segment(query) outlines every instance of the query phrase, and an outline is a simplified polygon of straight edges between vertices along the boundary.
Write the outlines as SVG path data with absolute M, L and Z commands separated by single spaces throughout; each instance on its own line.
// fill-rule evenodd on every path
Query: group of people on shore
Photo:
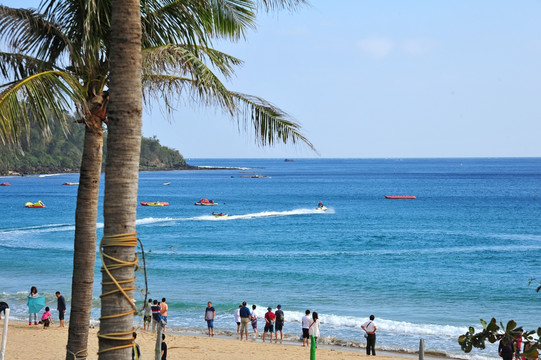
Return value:
M 523 352 L 528 352 L 533 345 L 530 341 L 525 341 L 523 345 L 523 329 L 518 327 L 518 336 L 512 341 L 507 342 L 502 339 L 499 344 L 498 349 L 498 355 L 504 360 L 526 360 L 526 357 L 522 356 Z
M 32 286 L 29 293 L 27 300 L 29 319 L 29 325 L 35 324 L 33 325 L 43 324 L 43 328 L 48 328 L 50 324 L 54 324 L 50 310 L 50 307 L 46 306 L 45 297 L 38 294 L 38 289 L 34 286 Z M 57 307 L 59 323 L 59 327 L 65 327 L 65 313 L 67 308 L 65 298 L 61 295 L 60 291 L 56 291 L 55 295 L 57 299 Z M 44 310 L 38 323 L 38 314 L 44 307 Z
M 251 325 L 254 332 L 254 339 L 257 339 L 258 335 L 258 321 L 257 306 L 254 304 L 250 310 L 245 300 L 234 313 L 234 318 L 237 325 L 237 334 L 240 334 L 240 340 L 242 341 L 244 336 L 245 340 L 248 340 L 249 325 Z M 280 343 L 283 339 L 283 327 L 285 322 L 284 313 L 281 309 L 281 305 L 277 305 L 277 310 L 272 313 L 272 307 L 268 307 L 266 312 L 263 318 L 265 321 L 264 329 L 262 339 L 264 343 L 268 332 L 270 342 L 272 342 L 273 334 L 275 334 L 275 342 L 278 342 L 278 331 L 280 334 Z
M 150 330 L 152 322 L 152 331 L 158 331 L 161 324 L 162 328 L 162 331 L 165 332 L 167 323 L 168 304 L 166 302 L 166 298 L 162 298 L 161 303 L 156 299 L 149 299 L 145 306 L 143 310 L 143 330 Z

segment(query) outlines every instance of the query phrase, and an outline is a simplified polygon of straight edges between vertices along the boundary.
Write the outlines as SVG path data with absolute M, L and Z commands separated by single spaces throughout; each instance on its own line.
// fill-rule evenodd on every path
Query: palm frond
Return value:
M 163 74 L 161 73 L 176 74 L 187 74 L 192 73 L 193 78 L 214 76 L 205 63 L 205 61 L 209 62 L 211 66 L 219 70 L 224 77 L 229 78 L 234 74 L 234 67 L 242 64 L 242 60 L 217 50 L 199 46 L 194 52 L 192 46 L 171 44 L 163 46 L 149 48 L 143 50 L 143 71 L 148 73 Z
M 255 132 L 256 142 L 262 146 L 271 146 L 278 142 L 286 143 L 290 142 L 294 144 L 301 142 L 305 144 L 312 150 L 317 153 L 317 151 L 313 144 L 300 132 L 301 126 L 297 123 L 290 119 L 289 115 L 279 108 L 262 98 L 237 92 L 231 92 L 231 96 L 235 99 L 238 109 L 236 117 L 238 122 L 244 122 L 246 131 L 250 122 Z
M 237 39 L 244 36 L 246 29 L 254 26 L 255 17 L 253 1 L 249 0 L 203 0 L 199 1 L 193 0 L 165 0 L 161 2 L 149 0 L 142 0 L 141 4 L 143 37 L 142 43 L 144 48 L 168 44 L 209 45 L 212 39 L 220 37 L 233 39 Z
M 111 1 L 90 0 L 82 2 L 75 0 L 49 0 L 43 3 L 42 8 L 44 16 L 57 28 L 64 33 L 67 38 L 71 39 L 69 56 L 70 58 L 70 65 L 80 74 L 83 79 L 91 77 L 96 70 L 95 68 L 98 64 L 106 62 L 109 45 Z
M 206 86 L 190 78 L 169 75 L 143 74 L 143 82 L 144 100 L 147 105 L 151 105 L 150 99 L 162 100 L 168 111 L 172 111 L 174 102 L 190 100 L 206 106 L 219 106 L 239 123 L 243 123 L 245 131 L 248 131 L 249 124 L 253 126 L 256 142 L 262 146 L 271 146 L 278 142 L 295 144 L 299 142 L 305 143 L 309 148 L 317 153 L 314 145 L 300 132 L 301 126 L 292 120 L 287 113 L 260 97 L 230 91 L 220 82 L 212 83 L 219 86 L 214 87 L 207 83 Z
M 13 84 L 0 92 L 0 139 L 4 142 L 14 143 L 18 141 L 22 132 L 30 126 L 32 120 L 47 134 L 49 130 L 49 122 L 54 117 L 64 123 L 75 104 L 80 111 L 85 111 L 85 99 L 78 81 L 69 74 L 61 71 L 45 71 L 31 76 Z
M 207 106 L 216 106 L 220 107 L 233 116 L 235 111 L 235 105 L 229 92 L 221 82 L 216 81 L 212 84 L 207 83 L 205 86 L 199 81 L 186 77 L 164 74 L 143 74 L 143 96 L 145 104 L 150 108 L 154 105 L 151 100 L 156 100 L 163 103 L 168 114 L 171 115 L 175 108 L 175 104 L 182 103 L 195 103 Z
M 61 55 L 64 51 L 68 50 L 71 45 L 70 41 L 58 26 L 46 19 L 44 15 L 40 14 L 35 9 L 15 9 L 4 6 L 0 6 L 0 40 L 2 40 L 14 49 L 14 51 L 25 53 L 28 55 L 51 62 L 55 62 Z
M 267 11 L 269 11 L 283 8 L 293 10 L 300 6 L 300 5 L 307 4 L 307 0 L 257 0 L 258 7 L 262 7 Z
M 42 61 L 37 58 L 18 53 L 12 53 L 0 52 L 0 75 L 6 79 L 21 79 L 41 71 L 48 69 L 54 69 L 55 66 L 47 62 Z

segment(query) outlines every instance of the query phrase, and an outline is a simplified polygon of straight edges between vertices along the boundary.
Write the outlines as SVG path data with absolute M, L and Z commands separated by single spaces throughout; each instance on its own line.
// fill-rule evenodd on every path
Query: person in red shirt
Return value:
M 276 315 L 272 312 L 272 308 L 268 307 L 267 311 L 269 312 L 265 313 L 264 319 L 265 317 L 265 324 L 263 336 L 263 342 L 265 342 L 265 336 L 268 331 L 270 334 L 270 342 L 272 342 L 272 339 L 274 331 L 274 324 L 276 319 Z

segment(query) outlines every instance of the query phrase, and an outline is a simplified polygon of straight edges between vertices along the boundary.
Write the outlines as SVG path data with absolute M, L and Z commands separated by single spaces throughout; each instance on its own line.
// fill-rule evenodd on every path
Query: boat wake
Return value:
M 247 220 L 260 218 L 281 217 L 293 216 L 312 215 L 333 214 L 335 210 L 331 209 L 324 212 L 314 209 L 305 208 L 303 209 L 299 209 L 284 211 L 266 211 L 254 213 L 242 214 L 236 215 L 230 214 L 226 217 L 218 217 L 211 215 L 205 215 L 193 217 L 181 218 L 146 218 L 137 220 L 137 225 L 144 225 L 167 222 L 178 221 L 220 221 L 243 220 Z
M 151 217 L 136 220 L 136 225 L 141 226 L 163 223 L 197 221 L 219 221 L 246 220 L 262 218 L 296 216 L 332 214 L 335 212 L 332 208 L 324 212 L 311 208 L 304 208 L 285 211 L 265 211 L 261 212 L 235 215 L 230 213 L 227 217 L 216 217 L 212 215 L 206 215 L 191 217 L 171 217 L 157 218 Z M 0 229 L 0 242 L 11 240 L 22 236 L 37 235 L 45 233 L 72 231 L 76 230 L 74 224 L 49 224 L 44 225 L 16 228 Z M 96 225 L 97 229 L 102 229 L 104 224 L 99 221 Z

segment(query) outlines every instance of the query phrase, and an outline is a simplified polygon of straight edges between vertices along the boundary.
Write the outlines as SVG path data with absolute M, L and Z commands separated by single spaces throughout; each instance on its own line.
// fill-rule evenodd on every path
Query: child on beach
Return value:
M 41 318 L 41 322 L 43 323 L 44 329 L 49 327 L 50 324 L 54 324 L 53 323 L 51 316 L 50 309 L 49 307 L 46 307 L 44 312 Z

